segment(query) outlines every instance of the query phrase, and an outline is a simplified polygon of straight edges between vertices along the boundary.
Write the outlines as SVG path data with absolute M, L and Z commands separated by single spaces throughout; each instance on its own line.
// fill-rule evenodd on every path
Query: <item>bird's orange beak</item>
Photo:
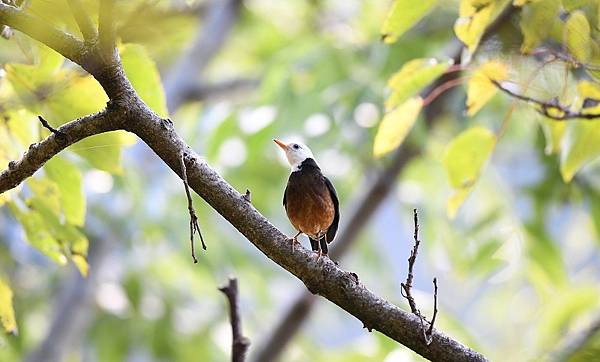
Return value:
M 289 148 L 288 147 L 285 143 L 278 139 L 274 139 L 273 141 L 281 148 L 285 151 Z

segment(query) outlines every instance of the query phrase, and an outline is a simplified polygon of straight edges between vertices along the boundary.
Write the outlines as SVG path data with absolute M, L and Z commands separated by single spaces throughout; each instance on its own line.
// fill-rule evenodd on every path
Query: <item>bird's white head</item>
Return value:
M 296 142 L 292 142 L 287 144 L 278 139 L 274 139 L 274 142 L 281 148 L 285 151 L 285 154 L 293 172 L 294 171 L 298 171 L 303 161 L 309 158 L 314 158 L 312 151 L 305 145 L 301 143 Z

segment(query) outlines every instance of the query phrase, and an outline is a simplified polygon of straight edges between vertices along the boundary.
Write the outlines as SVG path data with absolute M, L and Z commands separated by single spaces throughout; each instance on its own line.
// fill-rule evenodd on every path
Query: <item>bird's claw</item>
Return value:
M 321 257 L 322 256 L 324 255 L 321 250 L 317 250 L 319 251 L 313 251 L 318 254 L 317 255 L 316 261 L 318 262 Z
M 295 244 L 299 244 L 299 242 L 297 238 L 298 237 L 291 237 L 293 238 L 288 238 L 288 240 L 291 244 L 291 248 L 292 252 L 296 249 L 294 249 Z

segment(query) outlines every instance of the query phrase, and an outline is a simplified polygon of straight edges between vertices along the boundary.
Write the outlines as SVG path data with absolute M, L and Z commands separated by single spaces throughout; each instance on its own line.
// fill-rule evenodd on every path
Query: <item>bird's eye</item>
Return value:
M 297 144 L 294 144 L 293 147 L 294 149 L 298 149 L 301 147 Z

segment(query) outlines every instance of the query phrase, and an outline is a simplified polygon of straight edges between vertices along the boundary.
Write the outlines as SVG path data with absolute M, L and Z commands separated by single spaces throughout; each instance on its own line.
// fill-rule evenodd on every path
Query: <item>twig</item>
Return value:
M 357 283 L 349 273 L 337 267 L 327 259 L 320 263 L 311 262 L 311 253 L 304 250 L 289 254 L 285 235 L 275 227 L 249 203 L 241 199 L 239 193 L 205 162 L 190 162 L 190 186 L 197 193 L 265 255 L 304 283 L 307 289 L 329 300 L 368 325 L 411 349 L 426 358 L 433 360 L 458 361 L 486 361 L 485 357 L 438 331 L 433 331 L 435 342 L 428 346 L 421 340 L 419 324 L 414 316 L 393 305 L 370 291 L 361 283 Z M 121 101 L 107 110 L 113 114 L 117 123 L 105 118 L 102 126 L 128 130 L 138 136 L 172 169 L 178 174 L 182 171 L 180 159 L 182 154 L 190 151 L 194 160 L 196 156 L 186 142 L 174 131 L 165 132 L 160 117 L 145 106 L 130 84 L 119 63 L 105 72 L 112 77 L 97 77 L 112 102 L 117 98 Z M 23 173 L 39 168 L 44 161 L 55 155 L 58 148 L 54 141 L 49 145 L 45 140 L 35 147 L 39 152 L 28 152 L 22 160 L 31 160 L 34 164 L 26 164 L 20 161 L 9 172 L 0 174 L 0 190 L 25 177 Z M 0 21 L 7 17 L 17 16 L 0 5 Z M 76 125 L 62 125 L 61 130 L 70 135 Z M 36 29 L 27 28 L 26 34 L 40 35 Z M 85 138 L 85 133 L 77 133 L 78 140 Z M 75 58 L 82 60 L 85 56 L 79 52 Z M 39 156 L 40 148 L 48 152 Z M 76 142 L 73 138 L 69 136 L 69 142 Z M 88 135 L 98 134 L 101 129 Z M 46 140 L 55 138 L 54 133 Z
M 546 117 L 554 120 L 561 121 L 576 119 L 586 119 L 590 120 L 600 118 L 600 114 L 596 113 L 584 113 L 571 111 L 568 106 L 560 104 L 558 100 L 546 101 L 540 100 L 517 93 L 505 87 L 499 82 L 493 79 L 489 80 L 500 90 L 514 98 L 523 101 L 537 105 L 540 108 L 535 108 L 536 111 Z M 551 113 L 552 110 L 558 113 L 558 114 Z
M 182 154 L 181 159 L 180 157 L 181 165 L 182 177 L 188 202 L 188 209 L 190 217 L 190 233 L 191 253 L 194 263 L 199 263 L 195 255 L 194 240 L 194 236 L 197 231 L 200 238 L 203 249 L 206 250 L 207 248 L 204 242 L 202 234 L 198 223 L 198 219 L 196 215 L 195 210 L 193 206 L 192 198 L 189 187 L 187 176 L 187 171 L 185 161 L 186 154 Z
M 439 96 L 446 91 L 450 89 L 459 85 L 463 84 L 467 77 L 461 77 L 459 78 L 455 78 L 443 83 L 431 91 L 426 97 L 423 101 L 423 106 L 427 106 Z
M 421 312 L 417 309 L 416 304 L 411 292 L 413 277 L 413 269 L 416 259 L 420 242 L 418 235 L 419 227 L 417 210 L 413 208 L 414 230 L 414 237 L 415 243 L 408 259 L 409 266 L 408 267 L 408 275 L 405 283 L 401 283 L 401 293 L 408 301 L 410 307 L 413 314 L 417 315 L 420 319 L 423 337 L 427 346 L 431 344 L 433 340 L 433 329 L 436 317 L 437 317 L 437 278 L 433 278 L 434 290 L 434 311 L 432 320 L 427 331 L 423 323 L 428 321 L 422 316 Z
M 232 362 L 243 362 L 245 359 L 247 350 L 250 345 L 250 340 L 246 337 L 243 336 L 242 329 L 242 325 L 240 316 L 238 292 L 238 284 L 237 279 L 231 277 L 229 280 L 229 284 L 218 289 L 225 294 L 229 302 L 229 311 L 232 329 L 232 354 L 231 358 Z
M 433 277 L 434 293 L 434 309 L 432 318 L 429 329 L 428 330 L 426 334 L 427 336 L 428 341 L 428 345 L 430 344 L 432 340 L 433 330 L 438 311 L 437 306 L 437 299 L 438 293 L 437 278 Z
M 64 134 L 51 126 L 50 125 L 40 114 L 38 117 L 38 118 L 43 127 L 47 129 L 51 132 L 56 135 L 64 135 Z
M 82 35 L 86 42 L 92 42 L 98 37 L 98 33 L 91 19 L 85 9 L 81 1 L 82 0 L 68 0 L 68 3 Z
M 416 306 L 416 304 L 412 295 L 411 292 L 413 277 L 413 269 L 417 254 L 418 254 L 418 248 L 420 244 L 420 240 L 418 238 L 418 230 L 419 230 L 417 209 L 413 209 L 414 217 L 414 237 L 415 243 L 408 259 L 409 266 L 408 267 L 408 273 L 407 278 L 405 283 L 401 283 L 401 295 L 407 299 L 412 312 L 420 317 L 420 313 Z
M 243 194 L 243 198 L 248 202 L 251 202 L 251 191 L 248 189 L 246 189 L 246 191 L 244 195 Z

